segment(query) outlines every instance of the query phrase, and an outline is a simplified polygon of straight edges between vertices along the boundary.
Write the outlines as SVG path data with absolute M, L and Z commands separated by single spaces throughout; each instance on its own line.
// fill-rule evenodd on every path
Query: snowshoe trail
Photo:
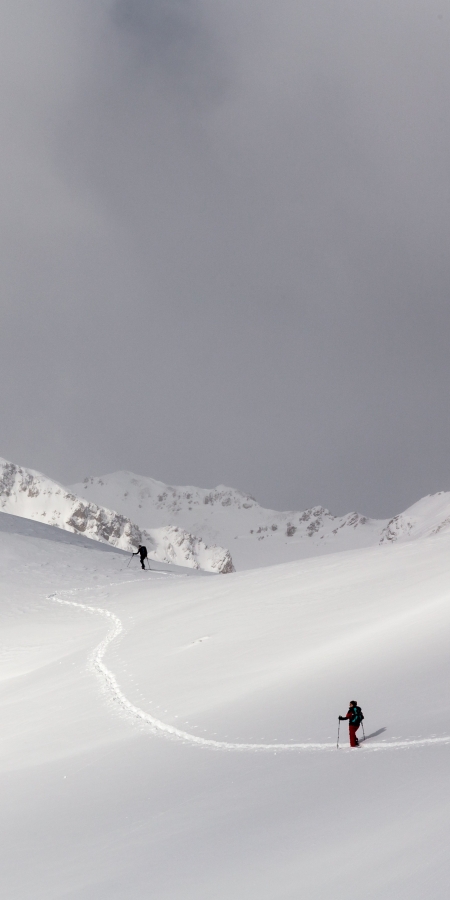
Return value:
M 130 718 L 137 719 L 149 726 L 153 732 L 199 746 L 212 749 L 232 751 L 264 751 L 273 753 L 299 751 L 336 751 L 336 742 L 328 743 L 236 743 L 199 737 L 160 720 L 131 702 L 122 691 L 113 672 L 105 665 L 104 658 L 109 647 L 124 630 L 120 618 L 112 612 L 103 608 L 65 599 L 55 593 L 48 596 L 47 599 L 59 604 L 98 614 L 106 619 L 112 625 L 106 636 L 94 650 L 90 659 L 90 666 L 99 678 L 110 695 Z M 372 742 L 366 747 L 369 737 L 361 740 L 358 746 L 367 752 L 391 749 L 404 749 L 435 745 L 450 744 L 450 735 L 436 737 L 376 742 Z M 73 595 L 76 590 L 59 592 Z M 350 750 L 348 746 L 339 745 L 339 749 Z

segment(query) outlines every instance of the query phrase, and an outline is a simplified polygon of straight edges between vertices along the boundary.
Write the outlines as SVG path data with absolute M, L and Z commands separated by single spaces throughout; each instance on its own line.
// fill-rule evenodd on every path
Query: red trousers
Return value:
M 360 726 L 359 724 L 357 725 L 353 725 L 349 724 L 349 732 L 350 746 L 353 747 L 357 746 L 358 742 L 357 738 L 356 733 Z

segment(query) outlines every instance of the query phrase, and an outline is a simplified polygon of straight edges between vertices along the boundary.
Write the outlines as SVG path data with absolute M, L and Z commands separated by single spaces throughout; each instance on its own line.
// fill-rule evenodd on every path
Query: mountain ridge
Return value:
M 319 555 L 412 539 L 450 530 L 450 493 L 442 492 L 423 498 L 403 512 L 389 519 L 374 519 L 354 511 L 342 516 L 335 516 L 323 506 L 315 506 L 307 510 L 275 511 L 260 506 L 252 495 L 221 484 L 213 489 L 170 485 L 152 478 L 125 471 L 89 477 L 70 487 L 80 495 L 100 503 L 107 504 L 127 515 L 142 528 L 176 525 L 202 537 L 206 543 L 217 543 L 229 547 L 237 569 L 254 568 Z
M 159 528 L 142 529 L 124 514 L 81 497 L 69 489 L 34 469 L 24 468 L 0 457 L 0 511 L 47 524 L 71 532 L 84 535 L 93 540 L 107 543 L 122 550 L 133 551 L 142 543 L 147 544 L 150 559 L 225 574 L 235 571 L 229 550 L 217 546 L 209 547 L 200 539 L 176 525 Z

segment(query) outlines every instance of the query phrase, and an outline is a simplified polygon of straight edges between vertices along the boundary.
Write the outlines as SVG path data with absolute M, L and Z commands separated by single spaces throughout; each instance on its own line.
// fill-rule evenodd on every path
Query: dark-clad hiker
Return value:
M 145 560 L 148 556 L 146 547 L 140 545 L 135 553 L 133 553 L 133 556 L 139 554 L 140 556 L 141 567 L 144 571 L 145 569 Z
M 357 701 L 352 700 L 349 705 L 349 709 L 346 716 L 339 716 L 339 721 L 349 720 L 349 738 L 351 747 L 355 747 L 359 746 L 359 741 L 356 735 L 356 733 L 360 725 L 364 718 L 361 708 L 357 705 Z

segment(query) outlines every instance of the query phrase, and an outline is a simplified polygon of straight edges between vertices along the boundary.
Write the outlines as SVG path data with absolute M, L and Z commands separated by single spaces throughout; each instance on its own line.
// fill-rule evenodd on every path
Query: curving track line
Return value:
M 64 599 L 52 593 L 46 598 L 60 604 L 78 608 L 99 614 L 111 622 L 111 627 L 106 636 L 95 649 L 92 656 L 92 667 L 114 700 L 118 701 L 123 710 L 130 716 L 138 719 L 150 726 L 153 731 L 196 745 L 213 749 L 239 751 L 268 751 L 272 752 L 301 751 L 332 751 L 336 749 L 336 743 L 276 743 L 268 744 L 246 743 L 235 743 L 204 738 L 189 733 L 161 721 L 130 702 L 122 691 L 113 672 L 107 668 L 103 660 L 109 646 L 123 631 L 123 625 L 118 616 L 103 608 Z M 450 736 L 442 736 L 428 738 L 370 743 L 367 747 L 363 746 L 366 751 L 377 751 L 389 749 L 400 749 L 450 743 Z M 72 590 L 60 593 L 73 593 Z

